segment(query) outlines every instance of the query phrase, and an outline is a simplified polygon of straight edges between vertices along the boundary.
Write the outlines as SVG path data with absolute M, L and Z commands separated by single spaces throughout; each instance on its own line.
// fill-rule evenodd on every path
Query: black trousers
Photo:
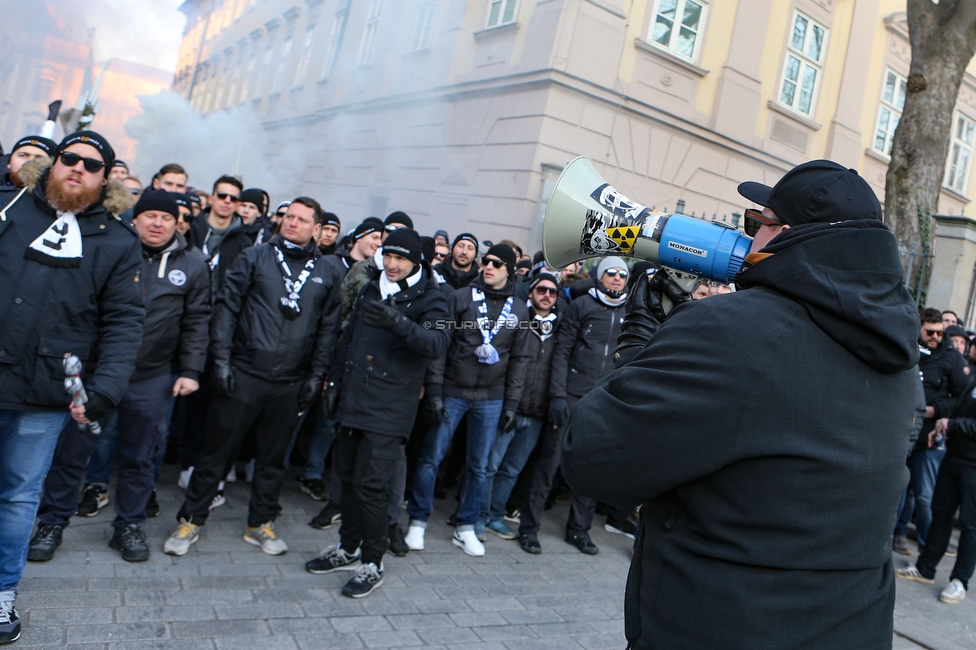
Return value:
M 167 418 L 175 376 L 168 374 L 157 377 L 130 383 L 118 406 L 118 481 L 115 500 L 116 517 L 112 527 L 121 528 L 131 525 L 141 525 L 145 520 L 145 507 L 154 487 L 154 458 L 165 441 L 167 433 Z M 85 475 L 90 458 L 98 442 L 98 437 L 87 430 L 81 431 L 73 420 L 69 420 L 59 439 L 52 465 L 46 479 L 43 498 L 38 513 L 42 524 L 66 526 L 77 510 L 79 489 Z
M 957 558 L 949 579 L 959 579 L 966 588 L 976 566 L 976 466 L 957 463 L 947 457 L 940 466 L 932 499 L 932 520 L 925 546 L 916 565 L 921 575 L 934 579 L 937 565 L 946 552 L 952 531 L 952 521 L 955 511 L 959 508 L 959 526 L 961 531 Z
M 285 471 L 285 456 L 298 419 L 298 400 L 303 382 L 271 382 L 235 369 L 235 390 L 231 397 L 223 397 L 215 393 L 211 396 L 204 438 L 193 474 L 186 492 L 186 497 L 177 517 L 198 525 L 205 523 L 209 513 L 209 506 L 217 492 L 220 481 L 224 479 L 228 462 L 251 427 L 256 429 L 256 461 L 248 513 L 248 526 L 254 527 L 277 519 L 280 488 Z
M 334 450 L 334 459 L 343 485 L 343 496 L 341 504 L 342 522 L 339 534 L 342 548 L 350 552 L 361 547 L 361 562 L 373 562 L 379 567 L 388 545 L 389 507 L 389 490 L 391 479 L 398 467 L 405 467 L 404 446 L 407 439 L 388 435 L 341 427 L 337 435 Z
M 525 502 L 521 510 L 519 530 L 519 534 L 538 534 L 546 500 L 552 488 L 555 475 L 560 465 L 562 444 L 567 425 L 556 428 L 546 422 L 544 426 L 539 445 L 539 456 L 533 472 Z M 573 493 L 571 497 L 570 510 L 566 528 L 566 533 L 572 535 L 590 531 L 595 510 L 595 500 L 581 497 Z M 580 398 L 570 395 L 566 398 L 570 409 Z

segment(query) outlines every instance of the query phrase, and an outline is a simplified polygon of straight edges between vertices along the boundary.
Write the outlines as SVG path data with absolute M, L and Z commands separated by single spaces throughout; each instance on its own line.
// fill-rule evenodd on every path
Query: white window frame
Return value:
M 974 145 L 976 138 L 976 120 L 963 113 L 957 111 L 954 116 L 950 138 L 949 149 L 943 186 L 962 195 L 966 195 L 972 168 Z M 960 156 L 965 156 L 961 162 Z
M 520 0 L 487 0 L 486 6 L 485 23 L 485 29 L 488 29 L 518 22 Z M 495 22 L 492 22 L 492 10 L 498 6 L 498 12 L 495 17 Z M 504 20 L 505 15 L 511 8 L 511 15 L 509 20 Z
M 777 103 L 795 113 L 811 118 L 815 114 L 829 40 L 829 28 L 800 11 L 795 11 L 790 26 L 790 31 L 777 96 Z M 811 70 L 815 76 L 810 96 L 809 110 L 805 111 L 799 106 L 803 89 L 803 81 Z M 815 59 L 809 55 L 810 36 L 816 27 L 824 32 L 819 52 L 819 57 Z M 800 20 L 806 21 L 806 27 L 800 48 L 794 47 L 794 39 L 797 25 Z M 788 78 L 791 60 L 797 60 L 797 74 L 795 80 Z M 786 100 L 785 94 L 791 84 L 793 88 L 792 103 Z
M 315 39 L 317 25 L 313 23 L 306 28 L 306 36 L 300 61 L 296 71 L 293 87 L 299 87 L 304 85 L 304 81 L 308 71 Z
M 411 51 L 417 51 L 427 49 L 431 45 L 436 17 L 436 11 L 439 0 L 421 0 L 417 10 L 413 33 L 411 39 Z
M 647 37 L 647 42 L 654 46 L 667 51 L 672 54 L 693 63 L 697 62 L 700 54 L 705 27 L 707 22 L 709 5 L 707 0 L 676 0 L 675 15 L 667 45 L 654 39 L 654 29 L 658 21 L 662 0 L 655 0 L 648 24 Z M 699 5 L 701 9 L 695 41 L 691 57 L 680 52 L 677 46 L 679 42 L 684 13 L 688 3 Z M 679 29 L 674 29 L 676 22 Z M 678 16 L 682 16 L 682 20 L 678 20 Z
M 346 22 L 347 14 L 347 10 L 343 10 L 336 13 L 334 19 L 322 74 L 320 79 L 325 80 L 330 76 L 336 62 L 341 44 L 342 37 Z
M 885 156 L 890 156 L 893 137 L 902 113 L 907 90 L 907 79 L 903 76 L 890 68 L 886 68 L 872 145 L 873 150 Z M 888 86 L 892 82 L 892 95 L 890 99 L 886 97 Z
M 366 16 L 366 22 L 364 28 L 357 60 L 357 67 L 370 66 L 376 45 L 380 21 L 382 17 L 383 7 L 383 0 L 370 0 Z
M 277 93 L 281 91 L 285 83 L 287 68 L 291 54 L 293 39 L 293 34 L 287 34 L 283 42 L 279 53 L 278 60 L 277 71 L 274 77 L 272 88 L 272 94 Z

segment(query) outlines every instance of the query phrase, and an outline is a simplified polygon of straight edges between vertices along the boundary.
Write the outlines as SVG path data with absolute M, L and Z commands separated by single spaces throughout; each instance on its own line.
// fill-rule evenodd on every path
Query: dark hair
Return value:
M 957 320 L 958 321 L 959 319 L 958 314 L 951 310 L 945 310 L 941 312 L 944 317 L 947 314 L 952 314 Z
M 922 323 L 942 323 L 942 312 L 936 308 L 928 307 L 923 310 L 920 315 L 920 319 Z
M 301 196 L 292 200 L 290 204 L 300 204 L 313 210 L 313 218 L 316 224 L 323 224 L 323 211 L 320 204 L 315 199 L 308 197 Z
M 508 239 L 504 239 L 498 243 L 504 244 L 512 248 L 515 253 L 520 256 L 522 255 L 522 249 L 513 241 Z
M 156 178 L 161 178 L 163 175 L 172 173 L 175 174 L 180 174 L 188 177 L 186 170 L 180 165 L 176 163 L 171 163 L 163 166 L 156 174 Z
M 227 175 L 223 175 L 214 182 L 213 187 L 212 193 L 216 193 L 216 189 L 219 184 L 229 184 L 237 187 L 242 193 L 244 189 L 243 183 L 237 178 L 233 176 Z

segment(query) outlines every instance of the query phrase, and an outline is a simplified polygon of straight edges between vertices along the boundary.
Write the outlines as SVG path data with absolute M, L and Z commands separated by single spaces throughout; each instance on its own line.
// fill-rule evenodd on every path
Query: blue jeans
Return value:
M 16 590 L 25 567 L 29 541 L 40 499 L 42 484 L 50 466 L 59 436 L 69 417 L 67 410 L 59 412 L 20 410 L 0 410 L 0 592 Z
M 336 422 L 319 414 L 312 433 L 309 446 L 307 460 L 301 476 L 307 480 L 322 479 L 324 475 L 326 457 L 336 439 Z
M 914 449 L 909 457 L 908 464 L 911 475 L 909 489 L 914 495 L 914 502 L 908 494 L 904 497 L 902 506 L 894 533 L 897 538 L 906 536 L 908 523 L 912 520 L 913 512 L 916 526 L 916 534 L 919 547 L 923 548 L 932 519 L 931 506 L 937 477 L 940 465 L 946 454 L 946 450 L 924 449 Z
M 486 523 L 502 520 L 506 513 L 506 505 L 519 476 L 538 441 L 544 419 L 518 414 L 516 422 L 516 428 L 508 434 L 499 433 L 489 458 L 486 474 L 486 479 L 490 489 L 484 491 L 481 506 L 481 522 Z
M 480 517 L 482 495 L 488 488 L 486 473 L 489 455 L 494 445 L 504 400 L 464 400 L 446 396 L 443 401 L 448 415 L 437 428 L 428 432 L 422 453 L 415 471 L 412 494 L 407 508 L 411 521 L 427 522 L 433 507 L 433 496 L 437 472 L 457 427 L 463 416 L 468 413 L 468 435 L 466 455 L 466 468 L 461 487 L 461 502 L 456 517 L 459 527 L 473 527 Z

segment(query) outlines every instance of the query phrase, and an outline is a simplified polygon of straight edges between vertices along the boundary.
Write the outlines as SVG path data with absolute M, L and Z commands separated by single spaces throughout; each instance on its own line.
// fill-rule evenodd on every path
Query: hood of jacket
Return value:
M 144 257 L 151 259 L 156 259 L 161 257 L 167 253 L 171 255 L 187 249 L 188 245 L 183 235 L 179 232 L 175 232 L 174 237 L 167 246 L 159 250 L 155 251 L 148 248 L 143 243 L 142 247 Z
M 85 210 L 87 212 L 101 205 L 112 216 L 117 216 L 134 206 L 129 190 L 118 180 L 110 179 L 103 189 L 99 201 Z M 44 194 L 44 187 L 49 171 L 53 164 L 53 160 L 49 158 L 31 160 L 21 168 L 20 174 L 23 181 L 30 192 L 34 192 L 40 187 L 40 193 Z
M 740 289 L 761 286 L 770 288 L 803 305 L 816 325 L 837 343 L 866 364 L 886 374 L 911 369 L 919 361 L 918 342 L 919 320 L 914 302 L 903 283 L 903 274 L 896 240 L 884 224 L 873 220 L 854 220 L 833 223 L 812 223 L 793 227 L 777 237 L 758 253 L 747 257 L 747 267 L 736 276 L 736 287 Z
M 448 280 L 448 284 L 457 288 L 461 288 L 473 282 L 473 279 L 481 274 L 476 264 L 472 263 L 471 267 L 466 271 L 460 270 L 453 267 L 452 258 L 449 254 L 442 263 L 437 265 L 434 269 L 443 277 Z

